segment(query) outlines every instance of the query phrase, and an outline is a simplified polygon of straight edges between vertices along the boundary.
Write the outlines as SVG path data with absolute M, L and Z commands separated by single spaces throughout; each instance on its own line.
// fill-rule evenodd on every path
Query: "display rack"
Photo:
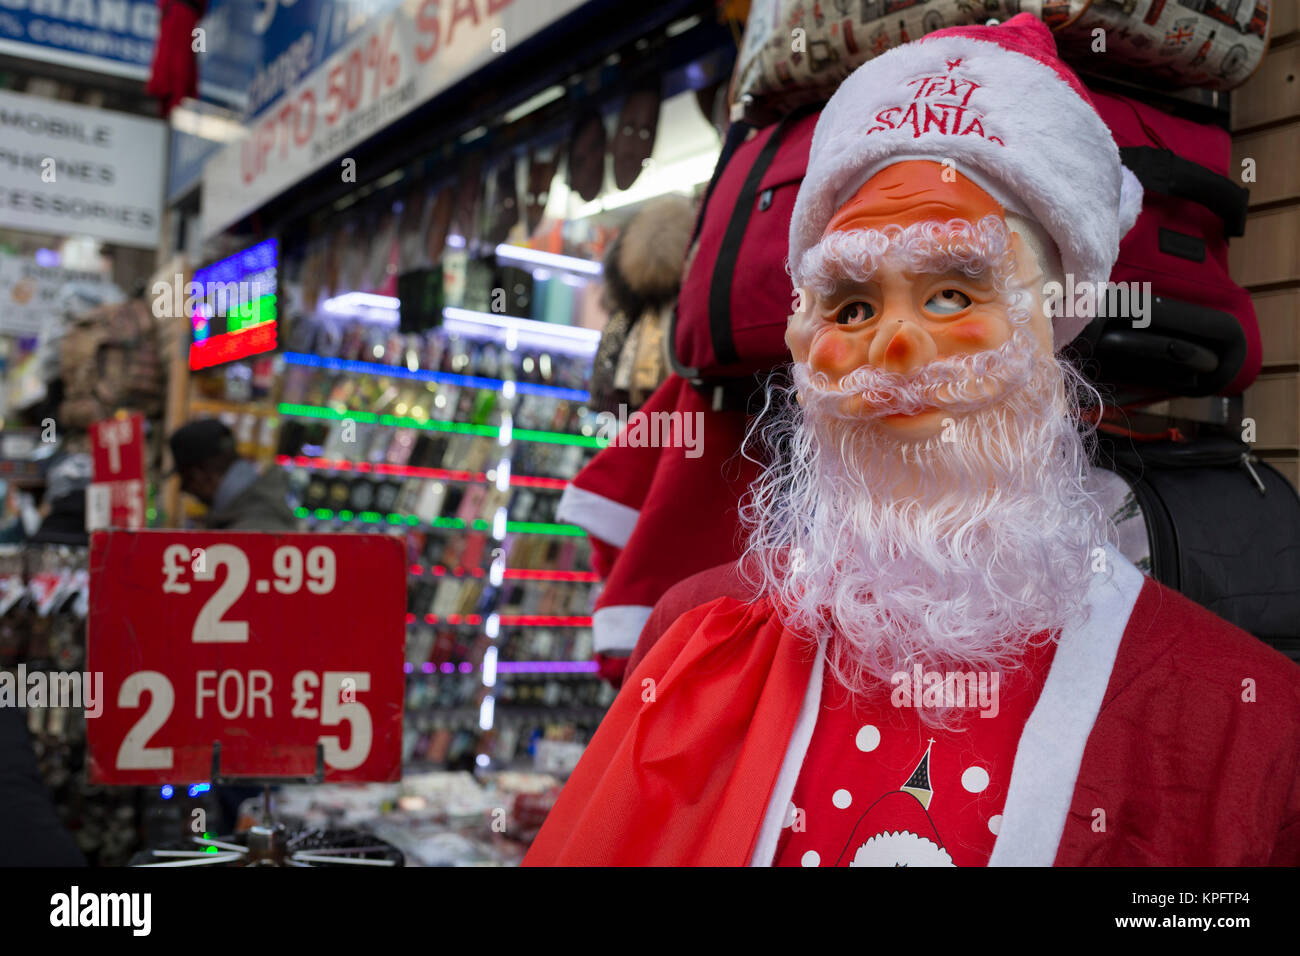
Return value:
M 400 533 L 407 541 L 409 560 L 406 721 L 403 760 L 406 771 L 433 768 L 485 769 L 518 766 L 537 739 L 551 737 L 586 743 L 612 699 L 614 690 L 602 681 L 592 660 L 591 611 L 598 582 L 583 529 L 553 520 L 559 494 L 590 455 L 603 446 L 585 387 L 598 338 L 594 331 L 448 307 L 443 322 L 413 348 L 409 335 L 398 347 L 380 313 L 396 302 L 368 294 L 353 314 L 335 296 L 324 319 L 343 327 L 323 349 L 315 337 L 301 335 L 283 356 L 282 391 L 272 407 L 281 425 L 275 461 L 287 471 L 298 498 L 296 514 L 311 530 Z

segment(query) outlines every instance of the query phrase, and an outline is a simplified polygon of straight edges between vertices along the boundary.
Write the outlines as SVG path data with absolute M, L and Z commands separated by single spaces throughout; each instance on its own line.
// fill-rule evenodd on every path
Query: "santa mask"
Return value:
M 1011 668 L 1030 639 L 1048 639 L 1077 616 L 1089 581 L 1091 550 L 1105 541 L 1103 515 L 1082 486 L 1087 457 L 1074 421 L 1079 377 L 1055 358 L 1041 287 L 1059 266 L 1050 242 L 1028 221 L 1012 216 L 983 188 L 935 161 L 909 159 L 874 174 L 831 218 L 821 239 L 793 267 L 802 307 L 790 320 L 786 336 L 794 358 L 792 395 L 775 394 L 761 423 L 775 462 L 762 477 L 746 510 L 752 526 L 749 559 L 790 626 L 827 643 L 828 663 L 845 687 L 858 694 L 879 693 L 899 671 Z

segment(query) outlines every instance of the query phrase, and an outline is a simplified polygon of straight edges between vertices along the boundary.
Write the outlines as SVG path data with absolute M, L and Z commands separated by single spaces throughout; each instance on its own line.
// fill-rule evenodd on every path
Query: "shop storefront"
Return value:
M 1299 511 L 1296 267 L 1285 254 L 1300 199 L 1290 163 L 1300 22 L 1270 2 L 1193 2 L 574 0 L 170 0 L 95 6 L 107 98 L 38 96 L 96 58 L 76 30 L 74 4 L 1 3 L 0 68 L 25 51 L 51 75 L 0 91 L 0 685 L 0 782 L 28 801 L 0 838 L 0 862 L 156 868 L 519 866 L 1253 866 L 1294 863 Z M 166 120 L 140 115 L 146 73 Z

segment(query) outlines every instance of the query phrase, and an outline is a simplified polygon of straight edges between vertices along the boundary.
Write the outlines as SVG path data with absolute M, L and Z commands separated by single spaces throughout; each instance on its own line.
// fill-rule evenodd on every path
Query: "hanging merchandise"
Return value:
M 309 314 L 314 312 L 320 299 L 325 277 L 325 258 L 327 242 L 321 239 L 315 239 L 309 242 L 303 257 L 300 282 L 303 309 Z
M 526 228 L 530 239 L 542 221 L 549 198 L 551 186 L 556 174 L 560 155 L 560 148 L 552 146 L 547 148 L 534 148 L 529 157 L 527 177 L 527 190 L 524 203 Z
M 516 180 L 516 162 L 512 155 L 504 160 L 490 179 L 493 195 L 486 207 L 491 210 L 484 238 L 494 246 L 504 242 L 518 219 L 518 202 Z
M 1023 11 L 1039 17 L 1056 31 L 1062 55 L 1080 70 L 1111 78 L 1122 76 L 1147 85 L 1228 90 L 1243 83 L 1263 59 L 1268 31 L 1270 0 L 1238 0 L 1227 14 L 1221 5 L 1200 0 L 1148 0 L 1144 4 L 1103 0 L 865 0 L 859 5 L 806 4 L 800 0 L 771 0 L 753 4 L 738 57 L 732 98 L 749 121 L 767 125 L 800 105 L 825 101 L 849 73 L 868 60 L 939 29 L 1005 19 Z M 792 43 L 792 31 L 797 31 L 802 43 Z
M 615 185 L 622 191 L 630 188 L 641 173 L 652 153 L 659 119 L 660 103 L 660 85 L 656 82 L 636 89 L 627 96 L 618 118 L 616 131 L 609 150 L 612 156 Z
M 721 136 L 725 136 L 726 131 L 729 124 L 727 96 L 728 91 L 726 82 L 721 79 L 708 86 L 695 90 L 696 103 L 701 113 Z
M 479 218 L 480 214 L 479 201 L 482 192 L 484 157 L 483 152 L 475 152 L 467 157 L 461 164 L 452 201 L 451 228 L 463 238 L 466 244 L 472 243 L 479 238 Z
M 362 287 L 365 291 L 377 291 L 383 288 L 389 279 L 391 266 L 396 252 L 395 247 L 398 231 L 398 217 L 391 208 L 386 208 L 379 214 L 373 235 L 369 241 L 368 256 Z
M 456 181 L 438 187 L 430 196 L 426 230 L 424 237 L 424 250 L 429 262 L 435 265 L 440 262 L 445 250 L 450 229 L 453 210 L 453 198 L 458 188 Z
M 593 405 L 610 409 L 622 400 L 634 408 L 642 404 L 668 374 L 666 334 L 672 309 L 681 285 L 681 275 L 695 217 L 692 202 L 673 194 L 650 202 L 630 220 L 605 257 L 604 279 L 611 311 L 623 319 L 612 329 L 606 328 L 595 364 L 592 385 Z
M 115 304 L 104 305 L 70 317 L 62 343 L 60 363 L 65 394 L 58 418 L 65 427 L 84 428 L 122 408 L 136 410 L 151 418 L 161 413 L 165 381 L 157 326 L 148 302 L 141 298 Z
M 730 100 L 749 122 L 767 126 L 799 106 L 824 102 L 854 69 L 875 56 L 941 28 L 1007 18 L 1023 8 L 1031 8 L 1042 0 L 932 0 L 867 0 L 851 5 L 808 4 L 798 0 L 769 0 L 752 4 L 736 64 Z
M 591 109 L 579 118 L 573 128 L 567 156 L 568 178 L 569 187 L 584 200 L 590 202 L 596 199 L 604 186 L 607 137 L 604 122 L 598 110 Z
M 674 584 L 699 571 L 737 559 L 742 539 L 738 506 L 760 467 L 753 457 L 739 454 L 749 421 L 744 411 L 717 410 L 685 380 L 672 374 L 636 413 L 640 427 L 632 431 L 621 421 L 620 438 L 592 459 L 566 489 L 557 510 L 557 519 L 581 526 L 590 534 L 594 559 L 606 580 L 593 616 L 595 649 L 604 675 L 617 685 L 623 675 L 623 667 L 655 602 Z M 646 422 L 679 420 L 682 428 L 666 442 L 648 438 Z
M 160 16 L 157 42 L 146 92 L 159 100 L 163 117 L 167 117 L 184 98 L 198 98 L 198 72 L 194 44 L 197 24 L 206 16 L 207 0 L 157 0 Z
M 344 243 L 344 228 L 331 221 L 325 228 L 334 225 L 328 231 L 323 254 L 323 285 L 322 296 L 330 297 L 338 295 L 345 290 L 340 286 L 341 261 Z
M 399 275 L 428 265 L 429 261 L 425 251 L 424 237 L 428 218 L 432 208 L 430 191 L 423 185 L 415 185 L 405 193 L 401 202 L 402 208 L 397 227 L 398 259 L 397 267 Z
M 1168 88 L 1198 87 L 1216 90 L 1230 90 L 1243 84 L 1261 63 L 1268 45 L 1271 0 L 1208 0 L 1150 0 L 1144 5 L 1086 0 L 1043 2 L 1043 15 L 1054 28 L 1061 55 L 1082 72 L 1109 79 L 1120 78 L 1146 85 Z M 1098 45 L 1099 30 L 1104 35 L 1105 43 Z
M 339 288 L 335 291 L 335 295 L 356 291 L 364 291 L 365 271 L 374 231 L 374 214 L 362 213 L 351 217 L 351 221 L 344 227 L 340 260 Z

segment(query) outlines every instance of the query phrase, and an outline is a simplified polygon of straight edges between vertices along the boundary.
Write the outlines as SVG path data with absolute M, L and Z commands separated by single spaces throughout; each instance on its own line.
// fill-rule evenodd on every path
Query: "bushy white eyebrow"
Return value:
M 957 219 L 946 222 L 922 222 L 905 227 L 893 225 L 880 229 L 867 229 L 830 233 L 805 252 L 794 272 L 795 285 L 829 297 L 843 283 L 866 283 L 884 264 L 916 273 L 932 273 L 956 270 L 973 277 L 992 270 L 996 280 L 1007 279 L 1014 270 L 1009 231 L 1001 219 L 989 215 L 976 224 Z

